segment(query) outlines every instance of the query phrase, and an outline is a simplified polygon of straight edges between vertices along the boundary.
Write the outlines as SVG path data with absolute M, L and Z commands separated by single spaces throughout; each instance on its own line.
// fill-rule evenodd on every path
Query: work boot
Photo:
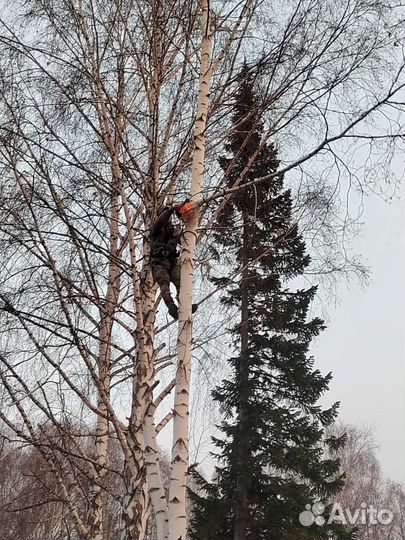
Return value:
M 176 320 L 178 319 L 178 308 L 174 302 L 171 302 L 167 305 L 169 314 Z

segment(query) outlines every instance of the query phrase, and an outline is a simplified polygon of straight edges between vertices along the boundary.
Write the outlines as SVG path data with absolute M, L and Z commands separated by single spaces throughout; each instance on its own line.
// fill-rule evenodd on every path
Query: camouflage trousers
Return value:
M 180 287 L 180 268 L 178 259 L 173 257 L 169 258 L 165 257 L 153 258 L 151 262 L 151 266 L 153 278 L 160 287 L 161 295 L 167 307 L 174 302 L 170 291 L 170 282 L 175 285 L 178 298 Z

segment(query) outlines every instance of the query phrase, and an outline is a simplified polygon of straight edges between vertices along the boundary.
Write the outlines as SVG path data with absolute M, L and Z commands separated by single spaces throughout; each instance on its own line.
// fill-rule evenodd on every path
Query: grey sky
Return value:
M 334 376 L 329 394 L 324 398 L 328 401 L 341 400 L 341 418 L 344 422 L 356 424 L 371 424 L 375 426 L 376 439 L 380 446 L 378 454 L 384 473 L 394 480 L 405 482 L 405 374 L 404 359 L 405 291 L 404 195 L 403 188 L 400 197 L 388 203 L 374 196 L 365 200 L 364 225 L 363 231 L 353 244 L 355 251 L 361 253 L 372 272 L 370 285 L 364 288 L 353 282 L 348 289 L 341 285 L 339 289 L 340 306 L 328 306 L 329 317 L 328 328 L 317 341 L 314 351 L 317 366 L 324 372 L 331 370 Z

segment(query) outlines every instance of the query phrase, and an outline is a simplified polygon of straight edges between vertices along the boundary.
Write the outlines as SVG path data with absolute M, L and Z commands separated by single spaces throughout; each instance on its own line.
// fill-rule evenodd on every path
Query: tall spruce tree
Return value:
M 338 460 L 326 457 L 329 450 L 337 450 L 344 442 L 344 438 L 326 440 L 325 430 L 336 418 L 338 403 L 325 410 L 318 405 L 319 398 L 328 388 L 331 374 L 324 376 L 313 367 L 313 359 L 309 354 L 310 342 L 325 326 L 320 318 L 308 319 L 308 310 L 316 292 L 316 287 L 292 290 L 288 285 L 301 276 L 310 263 L 304 242 L 293 219 L 291 192 L 283 188 L 283 175 L 243 191 L 233 197 L 220 216 L 216 238 L 219 251 L 233 256 L 234 266 L 228 275 L 240 272 L 237 279 L 223 277 L 215 280 L 227 286 L 222 302 L 233 307 L 241 315 L 232 330 L 236 355 L 229 359 L 232 376 L 215 389 L 213 395 L 225 417 L 221 427 L 223 436 L 214 439 L 217 450 L 214 455 L 219 459 L 215 482 L 209 483 L 198 476 L 199 492 L 190 494 L 194 504 L 190 530 L 191 539 L 283 540 L 351 538 L 342 526 L 314 524 L 306 527 L 299 523 L 299 514 L 315 501 L 326 501 L 342 488 L 343 481 Z M 233 133 L 225 148 L 227 154 L 219 160 L 221 168 L 228 173 L 230 187 L 239 178 L 256 151 L 257 156 L 243 183 L 274 172 L 278 169 L 277 151 L 274 145 L 262 143 L 263 126 L 260 121 L 260 100 L 254 90 L 254 80 L 246 66 L 241 73 L 234 108 Z

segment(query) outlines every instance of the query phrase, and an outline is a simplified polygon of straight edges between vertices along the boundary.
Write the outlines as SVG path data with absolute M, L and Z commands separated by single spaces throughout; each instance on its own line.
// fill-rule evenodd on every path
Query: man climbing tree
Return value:
M 166 305 L 170 314 L 174 319 L 178 319 L 178 309 L 173 300 L 170 290 L 170 281 L 174 284 L 178 295 L 180 284 L 180 269 L 178 263 L 178 245 L 180 242 L 180 228 L 174 226 L 171 222 L 172 214 L 179 209 L 180 205 L 175 205 L 168 208 L 164 208 L 153 225 L 151 231 L 151 265 L 153 277 L 159 286 L 162 298 Z
M 170 283 L 175 284 L 178 299 L 180 287 L 180 271 L 178 245 L 180 244 L 181 230 L 180 225 L 175 226 L 171 221 L 173 213 L 176 213 L 177 217 L 186 223 L 193 214 L 193 205 L 187 201 L 182 204 L 176 204 L 170 207 L 163 208 L 160 214 L 154 223 L 151 230 L 151 266 L 153 276 L 160 288 L 161 295 L 168 309 L 170 315 L 176 320 L 178 319 L 178 308 L 174 301 L 170 291 Z M 197 305 L 193 304 L 192 311 L 193 313 L 197 310 Z
M 324 430 L 336 417 L 337 403 L 325 411 L 316 403 L 328 387 L 330 374 L 323 376 L 313 368 L 313 360 L 308 354 L 310 342 L 325 326 L 319 318 L 307 320 L 309 307 L 316 293 L 316 287 L 292 290 L 286 285 L 290 279 L 298 280 L 310 263 L 303 240 L 293 219 L 291 192 L 283 188 L 283 177 L 279 176 L 267 183 L 243 190 L 231 199 L 220 215 L 216 237 L 219 247 L 234 258 L 235 266 L 229 274 L 238 275 L 237 279 L 219 278 L 215 281 L 228 287 L 222 303 L 238 310 L 240 318 L 232 329 L 236 354 L 228 360 L 233 374 L 214 390 L 214 396 L 225 415 L 221 428 L 224 439 L 215 439 L 220 466 L 216 470 L 217 481 L 210 485 L 200 478 L 201 493 L 192 495 L 195 503 L 191 531 L 192 539 L 279 540 L 329 538 L 329 526 L 319 527 L 315 524 L 306 528 L 299 523 L 298 517 L 307 505 L 320 500 L 324 502 L 341 488 L 343 480 L 339 473 L 339 460 L 323 459 L 323 447 L 339 448 L 345 439 L 325 440 Z M 220 163 L 231 187 L 257 151 L 257 157 L 242 183 L 276 172 L 278 165 L 275 146 L 263 144 L 260 117 L 261 101 L 253 89 L 256 84 L 246 65 L 241 74 L 234 107 L 233 132 L 226 147 L 227 157 L 222 157 Z M 336 539 L 341 531 L 336 527 L 332 533 Z

